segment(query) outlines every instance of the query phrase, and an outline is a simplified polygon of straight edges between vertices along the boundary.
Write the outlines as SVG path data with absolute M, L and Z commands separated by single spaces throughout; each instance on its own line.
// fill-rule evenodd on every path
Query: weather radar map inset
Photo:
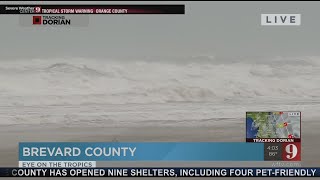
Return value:
M 246 136 L 247 142 L 300 142 L 301 132 L 301 113 L 299 112 L 246 112 Z

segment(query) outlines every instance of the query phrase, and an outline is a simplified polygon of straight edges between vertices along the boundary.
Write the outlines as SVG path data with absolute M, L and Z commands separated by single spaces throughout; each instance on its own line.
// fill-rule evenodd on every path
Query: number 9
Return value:
M 288 155 L 285 157 L 288 159 L 292 159 L 296 157 L 297 156 L 298 150 L 297 146 L 293 144 L 288 144 L 285 148 L 285 150 Z

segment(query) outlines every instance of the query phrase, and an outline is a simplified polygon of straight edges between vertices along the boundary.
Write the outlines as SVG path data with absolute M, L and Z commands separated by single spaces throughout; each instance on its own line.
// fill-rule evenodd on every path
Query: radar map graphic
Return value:
M 246 112 L 246 132 L 247 130 L 246 137 L 249 138 L 300 138 L 300 132 L 301 112 Z

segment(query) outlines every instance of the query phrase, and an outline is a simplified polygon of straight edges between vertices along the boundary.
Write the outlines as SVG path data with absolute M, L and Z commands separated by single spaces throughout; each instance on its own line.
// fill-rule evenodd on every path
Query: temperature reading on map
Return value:
M 267 161 L 281 161 L 282 159 L 282 147 L 281 143 L 265 143 L 264 146 L 264 160 Z

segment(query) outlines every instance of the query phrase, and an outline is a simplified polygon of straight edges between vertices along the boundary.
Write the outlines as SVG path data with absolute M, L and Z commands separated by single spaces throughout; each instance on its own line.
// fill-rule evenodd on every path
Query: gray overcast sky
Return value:
M 292 56 L 319 55 L 320 51 L 320 10 L 320 2 L 196 2 L 136 2 L 136 4 L 166 4 L 173 3 L 186 5 L 186 15 L 91 15 L 89 27 L 48 29 L 39 27 L 20 27 L 19 22 L 19 15 L 0 15 L 1 28 L 0 32 L 0 54 L 1 58 L 16 57 L 57 57 L 61 56 L 90 57 L 136 56 L 187 55 L 207 54 L 225 57 L 250 56 Z M 272 27 L 260 26 L 260 13 L 302 13 L 302 25 L 297 27 Z M 89 2 L 91 4 L 134 4 L 134 2 Z M 69 4 L 72 2 L 50 2 L 47 4 L 60 4 L 65 3 Z M 17 2 L 7 2 L 1 4 L 17 4 Z M 79 2 L 84 4 L 88 2 Z

